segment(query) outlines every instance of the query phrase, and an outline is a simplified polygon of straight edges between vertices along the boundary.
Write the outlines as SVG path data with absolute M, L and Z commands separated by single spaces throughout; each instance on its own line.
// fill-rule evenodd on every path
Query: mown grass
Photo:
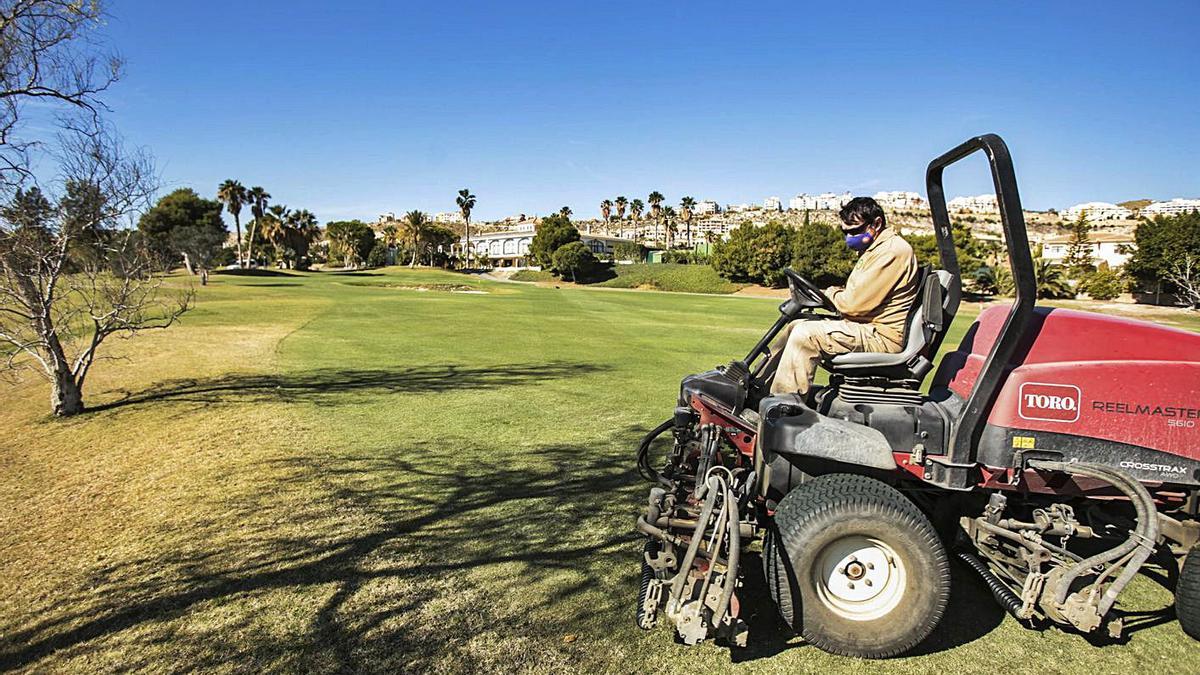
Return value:
M 918 655 L 885 662 L 864 662 L 828 656 L 789 636 L 777 622 L 752 561 L 744 594 L 752 628 L 749 648 L 683 647 L 664 629 L 643 633 L 632 625 L 639 545 L 631 524 L 647 490 L 632 468 L 632 449 L 640 433 L 670 414 L 680 376 L 740 356 L 775 316 L 776 300 L 641 293 L 612 293 L 495 283 L 437 271 L 381 271 L 260 277 L 215 276 L 181 326 L 112 346 L 132 359 L 99 365 L 86 393 L 93 411 L 71 420 L 48 420 L 46 386 L 32 379 L 0 390 L 0 669 L 45 671 L 562 672 L 1130 672 L 1154 669 L 1182 672 L 1195 666 L 1200 653 L 1173 621 L 1149 617 L 1125 644 L 1097 647 L 1078 635 L 1054 629 L 1031 632 L 1005 617 L 978 582 L 960 569 L 948 618 Z M 1169 594 L 1147 579 L 1138 579 L 1124 606 L 1151 611 L 1171 603 Z M 956 341 L 974 311 L 966 307 L 947 343 Z
M 603 274 L 601 279 L 586 284 L 597 287 L 654 290 L 674 292 L 714 294 L 731 294 L 743 288 L 748 284 L 735 283 L 723 278 L 710 265 L 691 265 L 671 263 L 657 264 L 626 264 L 614 265 Z M 558 278 L 546 271 L 524 270 L 514 273 L 511 280 L 538 282 L 554 281 Z

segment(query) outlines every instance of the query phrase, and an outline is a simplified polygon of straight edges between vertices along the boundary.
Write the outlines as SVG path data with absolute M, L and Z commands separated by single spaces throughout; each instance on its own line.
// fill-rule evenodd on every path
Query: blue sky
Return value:
M 604 197 L 642 197 L 657 188 L 674 203 L 683 195 L 738 203 L 819 191 L 923 190 L 927 160 L 971 135 L 989 131 L 1003 134 L 1013 151 L 1025 205 L 1041 209 L 1087 201 L 1200 196 L 1200 2 L 927 3 L 909 8 L 900 3 L 518 2 L 471 3 L 161 2 L 112 1 L 109 37 L 128 62 L 126 76 L 108 97 L 123 135 L 155 154 L 167 186 L 191 186 L 210 196 L 225 177 L 268 188 L 278 202 L 315 211 L 322 221 L 419 208 L 431 212 L 452 210 L 455 190 L 469 186 L 478 196 L 477 219 L 550 212 L 567 203 L 580 215 L 593 215 Z M 946 175 L 951 195 L 991 191 L 982 159 Z

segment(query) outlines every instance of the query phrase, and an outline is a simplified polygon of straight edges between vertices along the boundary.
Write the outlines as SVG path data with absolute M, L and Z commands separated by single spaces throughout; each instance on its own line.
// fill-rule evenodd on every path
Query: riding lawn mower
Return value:
M 769 393 L 781 355 L 775 339 L 791 322 L 836 317 L 837 309 L 814 283 L 787 269 L 790 294 L 774 324 L 744 359 L 683 379 L 673 416 L 646 435 L 638 449 L 638 469 L 654 484 L 636 529 L 646 535 L 636 622 L 648 630 L 664 617 L 687 645 L 711 639 L 744 646 L 748 630 L 739 596 L 747 550 L 759 540 L 766 586 L 784 622 L 818 648 L 841 655 L 882 659 L 911 651 L 934 630 L 948 603 L 953 557 L 978 575 L 1004 610 L 1029 626 L 1061 625 L 1070 630 L 1119 637 L 1124 629 L 1117 598 L 1144 565 L 1162 565 L 1175 585 L 1175 611 L 1185 634 L 1200 637 L 1200 334 L 1089 312 L 1035 306 L 1036 279 L 1011 157 L 1003 139 L 989 134 L 971 139 L 930 162 L 925 179 L 941 264 L 922 272 L 900 353 L 850 353 L 823 360 L 830 382 L 803 395 Z M 1013 303 L 985 309 L 923 387 L 962 296 L 959 266 L 943 186 L 943 169 L 980 150 L 991 168 L 1015 291 Z M 662 461 L 654 459 L 657 438 L 671 441 Z

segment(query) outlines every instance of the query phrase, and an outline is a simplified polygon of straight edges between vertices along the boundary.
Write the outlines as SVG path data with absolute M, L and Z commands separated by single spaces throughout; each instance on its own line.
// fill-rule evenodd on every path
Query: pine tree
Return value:
M 1091 251 L 1091 244 L 1087 238 L 1092 228 L 1087 219 L 1085 214 L 1081 213 L 1078 219 L 1069 225 L 1070 239 L 1067 254 L 1063 261 L 1063 265 L 1066 269 L 1069 278 L 1077 279 L 1092 271 L 1093 267 Z

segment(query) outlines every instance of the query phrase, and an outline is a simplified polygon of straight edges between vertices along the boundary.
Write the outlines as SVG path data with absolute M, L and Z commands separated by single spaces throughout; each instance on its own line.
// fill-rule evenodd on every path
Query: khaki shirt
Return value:
M 873 324 L 881 337 L 900 346 L 904 337 L 906 320 L 917 295 L 918 262 L 910 245 L 890 228 L 885 228 L 878 237 L 860 256 L 849 276 L 845 288 L 830 288 L 826 293 L 840 312 L 850 321 Z

